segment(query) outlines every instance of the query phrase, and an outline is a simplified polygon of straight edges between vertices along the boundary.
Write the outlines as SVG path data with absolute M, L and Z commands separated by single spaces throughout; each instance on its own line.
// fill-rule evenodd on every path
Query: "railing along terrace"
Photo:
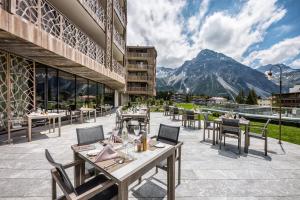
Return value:
M 122 75 L 120 76 L 125 76 L 125 71 L 123 66 L 118 62 L 114 59 L 113 60 L 113 69 L 116 73 Z
M 122 8 L 120 4 L 119 0 L 114 0 L 114 7 L 121 19 L 120 19 L 124 25 L 125 23 L 126 25 L 126 18 L 125 13 Z
M 123 38 L 115 28 L 113 30 L 114 36 L 114 40 L 120 47 L 120 49 L 121 47 L 124 52 L 125 50 L 125 42 Z
M 141 57 L 148 58 L 152 56 L 150 53 L 143 53 L 133 52 L 129 52 L 127 53 L 128 57 Z
M 105 54 L 104 50 L 90 38 L 85 34 L 66 17 L 57 10 L 50 3 L 45 0 L 16 0 L 15 9 L 15 14 L 39 27 L 43 30 L 55 37 L 59 39 L 73 48 L 88 56 L 96 61 L 101 64 L 105 64 L 104 60 Z
M 86 6 L 91 9 L 91 10 L 96 16 L 96 21 L 100 24 L 104 25 L 105 23 L 105 11 L 100 2 L 101 1 L 95 0 L 97 1 L 93 0 L 80 0 L 81 4 L 85 6 Z
M 130 86 L 126 89 L 129 91 L 139 91 L 146 92 L 149 90 L 145 87 L 130 87 Z

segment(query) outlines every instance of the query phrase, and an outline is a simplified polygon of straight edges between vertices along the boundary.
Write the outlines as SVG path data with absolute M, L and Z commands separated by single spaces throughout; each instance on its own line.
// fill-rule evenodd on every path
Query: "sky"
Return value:
M 179 67 L 185 60 L 189 60 L 193 58 L 203 49 L 209 49 L 226 54 L 231 57 L 244 64 L 254 68 L 264 65 L 282 63 L 295 68 L 300 68 L 300 0 L 184 0 L 128 0 L 128 4 L 127 45 L 141 45 L 155 46 L 158 53 L 157 66 L 174 68 Z

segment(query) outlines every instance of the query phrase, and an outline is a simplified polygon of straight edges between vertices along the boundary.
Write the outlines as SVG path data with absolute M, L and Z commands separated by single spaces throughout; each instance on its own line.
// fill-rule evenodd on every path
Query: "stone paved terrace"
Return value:
M 263 141 L 252 139 L 249 154 L 237 155 L 237 140 L 228 138 L 226 148 L 219 151 L 218 146 L 213 146 L 208 142 L 202 142 L 202 130 L 193 130 L 181 128 L 180 136 L 180 140 L 184 142 L 182 157 L 182 183 L 176 189 L 176 199 L 245 199 L 249 200 L 258 199 L 300 199 L 300 146 L 284 142 L 281 147 L 275 139 L 269 139 L 269 157 L 263 157 Z M 72 160 L 72 152 L 70 146 L 76 142 L 76 137 L 75 128 L 82 127 L 92 126 L 96 124 L 103 124 L 105 132 L 111 131 L 114 124 L 115 115 L 97 118 L 97 123 L 91 123 L 67 125 L 62 125 L 62 136 L 60 137 L 53 133 L 50 134 L 46 131 L 34 130 L 35 134 L 31 143 L 25 142 L 25 138 L 17 137 L 14 145 L 0 145 L 0 199 L 50 199 L 51 190 L 49 165 L 44 158 L 44 149 L 48 148 L 56 160 L 65 163 Z M 150 176 L 155 173 L 153 169 L 145 176 L 141 185 L 131 184 L 130 199 L 166 199 L 166 172 L 160 170 L 158 174 L 151 178 Z M 173 121 L 159 113 L 151 113 L 151 134 L 157 133 L 159 124 L 162 123 L 173 125 L 181 125 L 180 121 Z M 72 170 L 68 173 L 72 174 Z

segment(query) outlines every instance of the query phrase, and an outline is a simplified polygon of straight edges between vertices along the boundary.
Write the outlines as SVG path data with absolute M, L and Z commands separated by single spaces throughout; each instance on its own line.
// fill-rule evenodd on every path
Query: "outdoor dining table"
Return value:
M 249 131 L 250 121 L 245 119 L 241 119 L 243 118 L 239 119 L 239 123 L 241 126 L 245 126 L 245 135 L 244 152 L 247 153 L 248 153 L 248 149 L 249 145 L 248 141 L 249 141 L 248 139 L 249 135 Z M 214 121 L 213 126 L 214 127 L 213 134 L 213 145 L 215 145 L 218 140 L 218 138 L 216 138 L 216 133 L 215 135 L 216 128 L 216 124 L 219 128 L 221 126 L 222 122 L 222 118 L 217 118 L 212 121 Z
M 64 115 L 60 113 L 49 113 L 45 114 L 37 113 L 33 113 L 26 115 L 28 122 L 28 141 L 29 143 L 32 139 L 32 120 L 35 119 L 49 119 L 49 127 L 52 119 L 53 123 L 53 132 L 55 132 L 55 119 L 58 118 L 58 132 L 59 138 L 61 135 L 61 117 L 65 116 Z M 50 132 L 50 129 L 49 130 Z
M 80 108 L 80 119 L 82 124 L 83 122 L 83 113 L 86 112 L 88 113 L 88 119 L 90 119 L 90 113 L 93 112 L 94 112 L 94 122 L 96 122 L 96 109 L 92 108 Z
M 128 191 L 129 185 L 136 181 L 143 175 L 149 171 L 162 161 L 167 159 L 167 164 L 168 168 L 167 173 L 167 200 L 175 200 L 175 148 L 173 145 L 165 144 L 163 148 L 156 148 L 152 149 L 150 148 L 146 151 L 138 152 L 134 151 L 130 152 L 130 155 L 133 159 L 125 162 L 121 164 L 113 160 L 109 160 L 97 162 L 93 162 L 93 158 L 88 156 L 89 148 L 81 148 L 82 146 L 73 145 L 72 148 L 74 155 L 74 161 L 78 161 L 81 163 L 83 163 L 75 167 L 74 174 L 75 186 L 78 186 L 84 182 L 85 178 L 85 163 L 87 162 L 110 178 L 115 181 L 118 186 L 118 200 L 128 200 Z M 90 144 L 96 149 L 101 149 L 103 144 L 97 143 L 93 143 L 95 144 Z M 121 152 L 124 156 L 126 151 L 121 147 L 118 151 L 116 147 L 117 152 Z M 106 164 L 112 161 L 116 163 L 113 164 Z M 81 161 L 86 161 L 84 162 L 80 162 Z

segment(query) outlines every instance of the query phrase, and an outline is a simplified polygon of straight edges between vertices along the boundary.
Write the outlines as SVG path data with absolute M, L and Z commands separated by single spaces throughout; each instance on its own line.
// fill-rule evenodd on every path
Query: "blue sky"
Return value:
M 270 64 L 283 63 L 296 68 L 300 68 L 300 0 L 185 0 L 128 0 L 128 16 L 127 39 L 129 45 L 148 45 L 155 46 L 158 52 L 158 66 L 173 67 L 178 67 L 186 60 L 191 59 L 197 55 L 201 50 L 206 48 L 223 53 L 245 64 L 255 68 L 261 65 Z

